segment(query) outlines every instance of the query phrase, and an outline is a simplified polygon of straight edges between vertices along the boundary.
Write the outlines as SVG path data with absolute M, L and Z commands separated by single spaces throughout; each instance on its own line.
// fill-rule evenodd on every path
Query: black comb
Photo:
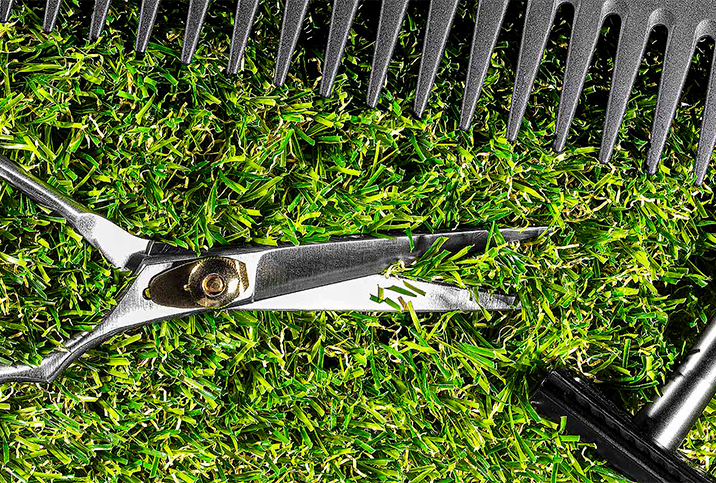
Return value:
M 716 39 L 716 0 L 528 0 L 524 29 L 508 125 L 508 139 L 516 140 L 557 9 L 566 4 L 574 5 L 575 13 L 574 22 L 556 127 L 555 149 L 560 152 L 565 145 L 601 29 L 607 17 L 615 16 L 621 19 L 621 29 L 600 154 L 601 161 L 607 162 L 613 153 L 627 105 L 650 33 L 657 26 L 664 26 L 669 32 L 647 163 L 649 172 L 656 173 L 697 43 L 704 38 Z M 469 128 L 510 0 L 471 0 L 477 11 L 460 124 L 463 129 Z M 415 113 L 420 117 L 426 108 L 458 5 L 458 0 L 430 0 L 429 15 L 424 40 L 414 107 Z M 367 100 L 370 107 L 377 104 L 409 0 L 382 0 L 381 10 Z M 330 95 L 350 29 L 360 0 L 334 0 L 320 90 L 324 96 Z M 279 86 L 284 83 L 303 23 L 309 0 L 286 0 L 273 82 Z M 696 184 L 703 182 L 716 142 L 716 69 L 712 68 L 695 168 Z M 258 6 L 258 0 L 237 0 L 236 12 L 227 70 L 231 74 L 238 72 Z M 185 64 L 190 62 L 197 48 L 201 30 L 209 5 L 209 0 L 190 0 L 181 59 Z M 159 0 L 142 0 L 135 49 L 141 52 L 145 51 L 155 22 Z M 111 0 L 95 0 L 89 36 L 94 39 L 100 36 Z M 47 32 L 54 28 L 61 0 L 47 0 L 44 27 Z M 0 21 L 8 21 L 13 0 L 0 0 Z
M 695 483 L 716 483 L 716 480 L 694 468 L 677 453 L 677 449 L 716 391 L 716 318 L 686 357 L 662 391 L 662 396 L 646 406 L 632 419 L 592 386 L 564 369 L 554 371 L 545 378 L 531 399 L 538 411 L 554 421 L 566 416 L 566 427 L 569 432 L 580 435 L 582 440 L 596 444 L 596 452 L 618 470 L 639 482 L 646 483 L 670 483 L 674 482 Z

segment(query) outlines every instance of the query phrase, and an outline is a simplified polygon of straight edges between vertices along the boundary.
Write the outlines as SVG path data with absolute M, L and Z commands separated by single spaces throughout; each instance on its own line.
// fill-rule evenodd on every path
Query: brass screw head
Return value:
M 223 294 L 226 289 L 226 282 L 224 278 L 220 275 L 216 273 L 212 273 L 205 276 L 202 281 L 201 285 L 203 293 L 208 297 L 213 298 L 217 297 Z

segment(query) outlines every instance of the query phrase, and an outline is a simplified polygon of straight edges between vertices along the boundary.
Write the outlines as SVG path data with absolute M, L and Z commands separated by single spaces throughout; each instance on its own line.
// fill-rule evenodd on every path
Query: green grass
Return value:
M 316 96 L 330 7 L 315 1 L 285 88 L 270 86 L 282 2 L 264 2 L 248 48 L 245 68 L 237 79 L 223 76 L 234 6 L 229 2 L 214 3 L 195 63 L 186 68 L 178 63 L 186 5 L 165 2 L 147 56 L 132 53 L 138 2 L 115 3 L 100 42 L 85 42 L 88 21 L 74 2 L 66 1 L 55 34 L 41 33 L 41 4 L 16 5 L 11 24 L 0 26 L 0 151 L 135 234 L 196 248 L 238 243 L 312 242 L 336 235 L 540 225 L 553 226 L 552 235 L 529 245 L 496 245 L 483 256 L 430 268 L 428 276 L 518 292 L 523 310 L 501 314 L 393 315 L 338 313 L 218 313 L 167 322 L 119 336 L 85 356 L 51 386 L 8 384 L 0 386 L 0 482 L 387 481 L 533 481 L 626 482 L 596 458 L 586 444 L 536 415 L 527 398 L 548 369 L 564 364 L 605 385 L 608 395 L 631 412 L 656 395 L 658 386 L 716 309 L 716 292 L 709 287 L 713 271 L 714 223 L 713 173 L 703 188 L 692 188 L 692 168 L 707 77 L 709 47 L 699 53 L 661 171 L 650 179 L 642 168 L 659 76 L 663 37 L 649 48 L 612 165 L 601 166 L 596 159 L 614 49 L 614 27 L 601 42 L 567 151 L 559 156 L 550 151 L 569 29 L 562 20 L 555 29 L 518 144 L 506 143 L 504 136 L 521 26 L 519 20 L 506 25 L 471 133 L 457 130 L 474 7 L 464 4 L 424 120 L 410 114 L 425 15 L 423 6 L 410 10 L 379 110 L 366 109 L 364 101 L 376 27 L 375 8 L 363 8 L 330 100 Z M 0 188 L 0 362 L 35 361 L 68 338 L 92 327 L 113 304 L 127 279 L 59 219 L 3 184 Z M 683 447 L 685 455 L 716 475 L 716 404 L 711 404 Z

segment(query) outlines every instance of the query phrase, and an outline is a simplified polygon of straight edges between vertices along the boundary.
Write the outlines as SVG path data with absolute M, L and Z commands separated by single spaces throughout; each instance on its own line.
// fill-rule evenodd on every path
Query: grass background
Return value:
M 377 4 L 366 3 L 360 11 L 332 98 L 316 96 L 331 7 L 326 1 L 312 3 L 286 88 L 270 86 L 282 2 L 262 2 L 240 77 L 224 77 L 234 4 L 221 0 L 213 3 L 195 62 L 186 68 L 178 61 L 187 4 L 164 1 L 147 55 L 132 53 L 139 4 L 114 1 L 105 33 L 97 43 L 86 42 L 91 4 L 65 1 L 55 33 L 41 33 L 42 4 L 16 4 L 10 24 L 0 26 L 0 151 L 135 234 L 198 248 L 234 243 L 311 242 L 343 234 L 551 225 L 552 236 L 520 247 L 497 243 L 483 256 L 432 266 L 422 275 L 518 292 L 524 308 L 515 313 L 424 315 L 415 324 L 408 315 L 345 314 L 219 313 L 170 321 L 116 337 L 72 366 L 51 386 L 8 384 L 0 386 L 0 481 L 175 482 L 212 481 L 533 481 L 626 482 L 592 455 L 588 446 L 538 416 L 528 402 L 530 390 L 549 369 L 563 363 L 597 381 L 630 412 L 655 396 L 666 374 L 716 310 L 713 288 L 714 208 L 711 173 L 704 187 L 692 188 L 692 168 L 712 46 L 701 45 L 661 170 L 651 179 L 642 171 L 666 33 L 656 32 L 649 47 L 612 165 L 599 166 L 596 154 L 606 103 L 618 22 L 611 20 L 599 45 L 567 152 L 557 156 L 550 147 L 569 34 L 569 10 L 559 15 L 518 144 L 506 143 L 504 134 L 521 30 L 522 4 L 512 6 L 471 132 L 457 130 L 475 8 L 471 1 L 462 5 L 425 119 L 417 120 L 410 111 L 428 5 L 411 5 L 379 110 L 367 109 L 364 102 L 377 20 Z M 0 188 L 0 362 L 34 361 L 74 334 L 90 328 L 112 306 L 126 279 L 58 219 L 3 184 Z M 712 402 L 681 451 L 711 473 L 716 442 L 716 406 Z

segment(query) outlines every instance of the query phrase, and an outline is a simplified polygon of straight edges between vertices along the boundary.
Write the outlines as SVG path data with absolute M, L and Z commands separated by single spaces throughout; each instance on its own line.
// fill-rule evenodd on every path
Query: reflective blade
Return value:
M 374 57 L 370 77 L 368 90 L 367 103 L 371 108 L 377 105 L 380 95 L 387 73 L 389 64 L 391 60 L 405 14 L 409 0 L 383 0 L 381 8 L 378 30 L 374 51 Z
M 520 309 L 519 300 L 514 296 L 478 292 L 477 299 L 471 290 L 458 288 L 450 285 L 408 280 L 396 277 L 386 277 L 382 275 L 369 276 L 271 298 L 231 308 L 231 310 L 290 311 L 347 311 L 370 312 L 393 312 L 406 308 L 409 301 L 416 312 L 437 312 L 460 311 L 466 312 L 483 310 L 498 311 Z
M 89 36 L 90 40 L 93 41 L 97 40 L 100 36 L 105 24 L 110 4 L 110 0 L 96 0 L 92 15 Z
M 464 130 L 469 129 L 482 89 L 490 65 L 490 61 L 492 57 L 509 2 L 509 0 L 483 0 L 479 2 L 477 17 L 473 34 L 473 39 L 464 96 L 462 104 L 460 128 Z
M 329 31 L 329 36 L 324 59 L 324 64 L 323 75 L 320 87 L 320 94 L 326 98 L 330 95 L 350 31 L 360 0 L 334 0 L 332 15 Z
M 258 6 L 258 0 L 237 0 L 236 12 L 235 16 L 233 32 L 230 50 L 227 68 L 227 73 L 233 75 L 237 73 L 240 67 L 242 58 L 247 44 L 248 39 Z
M 285 82 L 290 64 L 291 58 L 296 46 L 297 41 L 300 34 L 308 5 L 309 0 L 286 0 L 285 8 L 282 23 L 282 27 L 274 77 L 274 85 L 281 86 Z
M 154 24 L 155 24 L 160 0 L 142 0 L 135 46 L 135 51 L 142 53 L 146 51 Z
M 448 240 L 443 244 L 442 248 L 451 252 L 455 252 L 472 245 L 474 251 L 483 251 L 489 240 L 489 232 L 484 230 L 458 232 L 412 236 L 412 250 L 411 241 L 407 236 L 391 238 L 353 238 L 327 243 L 320 243 L 269 250 L 262 254 L 257 264 L 254 280 L 254 300 L 260 300 L 380 273 L 396 262 L 401 261 L 410 264 L 426 253 L 438 238 L 444 237 Z M 524 240 L 535 237 L 544 232 L 545 228 L 527 228 L 523 230 L 500 230 L 502 235 L 506 241 Z
M 426 32 L 424 42 L 414 103 L 414 112 L 419 118 L 423 115 L 440 63 L 442 59 L 458 3 L 458 0 L 431 0 Z

